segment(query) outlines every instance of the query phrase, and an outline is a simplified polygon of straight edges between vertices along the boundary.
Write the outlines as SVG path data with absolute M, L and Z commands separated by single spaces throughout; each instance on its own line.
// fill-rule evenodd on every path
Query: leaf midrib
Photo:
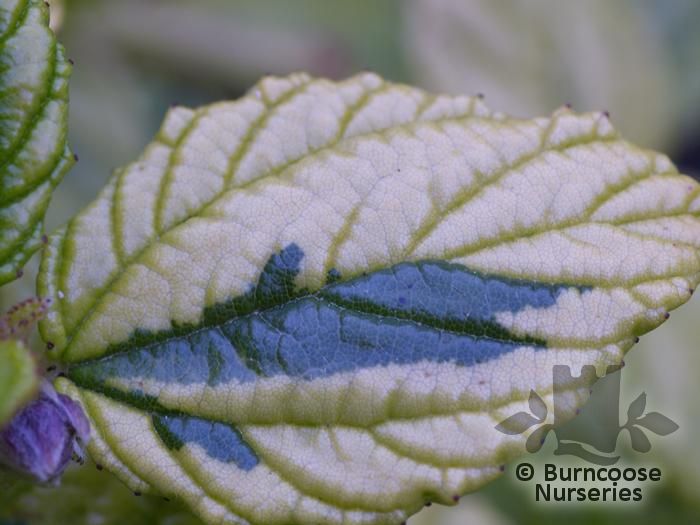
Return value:
M 440 119 L 429 121 L 414 121 L 382 130 L 345 137 L 340 140 L 317 149 L 299 158 L 289 162 L 262 176 L 235 187 L 227 188 L 194 211 L 192 216 L 188 216 L 174 223 L 165 231 L 160 232 L 147 244 L 133 254 L 107 281 L 100 289 L 98 293 L 85 309 L 85 313 L 70 329 L 70 335 L 66 335 L 67 340 L 65 346 L 61 351 L 61 356 L 68 351 L 72 340 L 84 324 L 93 314 L 97 306 L 106 295 L 111 287 L 125 273 L 127 268 L 136 263 L 145 252 L 164 237 L 215 205 L 230 192 L 243 190 L 268 179 L 313 156 L 336 147 L 348 141 L 365 139 L 374 135 L 380 136 L 384 133 L 397 129 L 409 129 L 413 126 L 437 124 L 449 122 L 459 122 L 465 120 L 494 120 L 489 118 L 468 115 L 459 117 Z M 55 274 L 60 281 L 65 274 L 64 269 L 66 257 L 65 245 L 72 228 L 76 223 L 79 217 L 75 217 L 68 224 L 62 233 L 60 253 L 60 259 Z M 187 135 L 182 135 L 177 141 L 171 152 L 171 156 L 175 154 Z M 54 287 L 61 290 L 61 283 L 54 282 Z M 513 164 L 512 169 L 516 168 L 517 162 Z M 63 320 L 65 315 L 60 315 Z M 508 121 L 496 121 L 500 123 Z

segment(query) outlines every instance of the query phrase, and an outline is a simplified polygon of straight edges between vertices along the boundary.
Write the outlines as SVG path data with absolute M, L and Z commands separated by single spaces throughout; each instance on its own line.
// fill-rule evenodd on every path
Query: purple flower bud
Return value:
M 89 441 L 90 432 L 89 423 L 79 404 L 68 397 L 57 393 L 48 381 L 43 381 L 38 398 L 23 408 L 6 427 L 0 430 L 0 463 L 10 467 L 19 472 L 30 476 L 43 483 L 50 483 L 56 481 L 64 471 L 73 456 L 82 462 L 82 447 Z

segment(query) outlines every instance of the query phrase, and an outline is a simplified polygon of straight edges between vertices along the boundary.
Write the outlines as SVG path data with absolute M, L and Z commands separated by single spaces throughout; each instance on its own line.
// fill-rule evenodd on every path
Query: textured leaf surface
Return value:
M 42 0 L 5 0 L 0 7 L 0 284 L 12 280 L 29 257 L 41 244 L 43 218 L 53 190 L 73 162 L 66 140 L 69 65 L 60 46 L 48 26 L 48 6 Z
M 488 110 L 478 98 L 435 96 L 365 74 L 337 84 L 300 75 L 265 79 L 243 99 L 195 109 L 171 109 L 158 135 L 139 160 L 117 172 L 98 199 L 49 240 L 39 278 L 40 293 L 57 301 L 40 330 L 69 371 L 59 388 L 80 400 L 95 425 L 90 453 L 135 489 L 180 497 L 209 523 L 399 523 L 429 500 L 446 503 L 497 476 L 505 462 L 524 451 L 527 435 L 506 435 L 494 427 L 505 418 L 529 408 L 531 389 L 552 409 L 552 365 L 571 365 L 574 377 L 561 387 L 570 392 L 571 412 L 586 399 L 588 385 L 576 376 L 582 365 L 596 365 L 599 374 L 620 360 L 638 336 L 663 322 L 669 310 L 687 301 L 698 280 L 700 233 L 698 184 L 677 172 L 666 157 L 620 140 L 604 113 L 575 114 L 563 108 L 550 118 L 516 120 Z
M 9 421 L 19 408 L 31 398 L 38 388 L 38 377 L 35 370 L 35 362 L 28 349 L 20 341 L 10 340 L 4 341 L 0 339 L 0 428 Z

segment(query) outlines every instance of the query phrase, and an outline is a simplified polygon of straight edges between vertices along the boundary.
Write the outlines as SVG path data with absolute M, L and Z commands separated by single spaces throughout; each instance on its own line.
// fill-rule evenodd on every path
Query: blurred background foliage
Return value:
M 352 0 L 179 0 L 52 0 L 52 24 L 75 64 L 71 87 L 70 144 L 81 159 L 56 192 L 47 218 L 47 232 L 59 226 L 95 197 L 115 168 L 133 160 L 155 133 L 168 106 L 177 103 L 193 106 L 241 96 L 261 75 L 304 70 L 320 76 L 342 78 L 368 68 L 393 81 L 407 82 L 439 92 L 484 94 L 491 107 L 524 117 L 546 114 L 568 102 L 578 111 L 606 109 L 622 134 L 644 146 L 663 150 L 688 174 L 700 176 L 700 4 L 695 0 L 588 0 Z M 665 413 L 681 426 L 673 435 L 653 440 L 651 453 L 633 453 L 626 433 L 618 441 L 628 463 L 661 467 L 665 482 L 653 490 L 648 486 L 642 505 L 546 505 L 533 503 L 532 486 L 516 483 L 511 471 L 478 493 L 464 497 L 456 509 L 433 506 L 410 520 L 410 525 L 538 523 L 700 523 L 700 450 L 695 439 L 700 433 L 700 351 L 700 298 L 672 315 L 670 322 L 648 336 L 628 355 L 623 376 L 623 408 L 643 390 L 648 393 L 648 409 Z M 72 470 L 59 489 L 32 489 L 4 513 L 31 524 L 197 524 L 177 503 L 146 496 L 136 497 L 103 471 L 88 466 Z M 0 291 L 2 308 L 33 294 L 36 256 L 25 271 L 25 277 Z M 528 462 L 556 462 L 550 437 L 545 447 Z

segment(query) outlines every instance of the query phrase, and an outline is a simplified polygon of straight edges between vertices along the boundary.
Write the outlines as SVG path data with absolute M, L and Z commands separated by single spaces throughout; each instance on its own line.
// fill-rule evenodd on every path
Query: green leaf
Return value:
M 85 525 L 91 523 L 98 523 L 102 525 L 122 525 L 126 523 L 133 525 L 201 525 L 201 521 L 188 512 L 178 501 L 165 501 L 161 498 L 147 495 L 136 496 L 113 476 L 96 469 L 94 464 L 89 463 L 83 466 L 70 469 L 62 477 L 60 485 L 48 487 L 35 485 L 22 487 L 25 491 L 3 501 L 4 492 L 0 494 L 0 522 L 4 518 L 13 518 L 32 525 L 64 525 L 68 524 Z M 4 488 L 2 474 L 0 470 L 0 488 Z
M 71 68 L 48 25 L 49 14 L 47 4 L 41 0 L 7 0 L 0 7 L 0 284 L 13 280 L 29 257 L 41 244 L 43 218 L 53 190 L 74 161 L 66 142 L 68 90 L 68 78 Z
M 520 411 L 528 412 L 531 389 L 552 414 L 553 365 L 569 365 L 573 370 L 556 395 L 571 402 L 557 411 L 564 419 L 586 400 L 593 374 L 577 375 L 583 365 L 595 365 L 598 375 L 619 362 L 638 336 L 664 322 L 668 311 L 689 299 L 700 273 L 700 189 L 693 180 L 678 173 L 666 157 L 621 140 L 604 113 L 575 114 L 564 107 L 549 118 L 518 120 L 488 110 L 479 98 L 436 96 L 365 74 L 337 83 L 300 76 L 264 79 L 245 98 L 192 110 L 176 106 L 140 159 L 118 171 L 98 198 L 48 241 L 39 276 L 39 294 L 56 300 L 40 331 L 67 370 L 57 387 L 81 402 L 94 425 L 90 453 L 135 490 L 182 498 L 207 523 L 398 523 L 430 501 L 447 504 L 501 474 L 503 464 L 526 450 L 526 436 L 501 434 L 495 425 Z
M 22 342 L 14 340 L 0 340 L 0 428 L 9 421 L 19 408 L 31 399 L 38 388 L 38 376 L 36 372 L 36 364 L 31 354 Z
M 10 517 L 9 511 L 15 501 L 23 494 L 32 489 L 32 482 L 26 477 L 20 475 L 0 465 L 0 523 L 3 523 L 2 520 Z

